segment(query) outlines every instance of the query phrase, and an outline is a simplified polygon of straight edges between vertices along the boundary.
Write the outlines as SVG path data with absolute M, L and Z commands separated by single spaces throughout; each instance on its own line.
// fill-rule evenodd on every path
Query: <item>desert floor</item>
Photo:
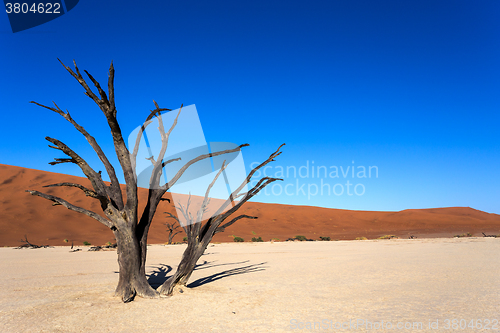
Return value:
M 500 318 L 500 238 L 462 238 L 458 239 L 369 240 L 365 241 L 250 243 L 227 243 L 210 245 L 192 276 L 189 287 L 171 297 L 151 300 L 138 298 L 126 305 L 112 295 L 118 280 L 116 251 L 89 252 L 85 249 L 71 254 L 68 247 L 37 249 L 0 248 L 0 331 L 5 332 L 219 332 L 388 331 L 391 324 L 394 331 L 441 332 L 493 332 L 500 329 L 500 323 L 495 324 Z M 156 286 L 172 273 L 186 245 L 153 245 L 149 247 L 148 264 L 151 283 Z M 429 320 L 433 325 L 434 329 L 429 329 Z

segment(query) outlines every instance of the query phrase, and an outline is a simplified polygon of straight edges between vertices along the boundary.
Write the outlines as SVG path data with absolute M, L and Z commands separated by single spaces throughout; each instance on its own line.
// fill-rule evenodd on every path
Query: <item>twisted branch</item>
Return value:
M 126 206 L 127 210 L 132 210 L 137 204 L 137 189 L 135 175 L 129 152 L 122 135 L 116 116 L 117 111 L 115 106 L 114 95 L 114 68 L 111 61 L 108 77 L 108 88 L 109 98 L 96 80 L 86 70 L 85 72 L 98 91 L 100 98 L 93 92 L 81 74 L 77 66 L 75 61 L 73 61 L 75 69 L 74 71 L 63 63 L 58 59 L 63 66 L 79 83 L 85 90 L 85 94 L 97 104 L 105 116 L 108 124 L 110 128 L 114 143 L 115 150 L 119 161 L 122 168 L 126 184 L 127 200 Z M 114 187 L 113 199 L 118 202 L 118 208 L 122 210 L 123 199 L 118 198 L 119 184 L 112 179 L 112 174 L 111 169 L 107 172 L 111 173 L 112 184 Z
M 55 102 L 53 102 L 55 107 L 50 107 L 33 101 L 29 102 L 50 110 L 60 115 L 73 125 L 86 139 L 94 150 L 105 167 L 111 183 L 110 186 L 112 190 L 107 192 L 110 197 L 117 205 L 120 209 L 123 208 L 123 200 L 120 189 L 119 184 L 114 167 L 113 167 L 97 142 L 93 136 L 92 136 L 80 125 L 71 117 L 69 111 L 63 112 L 58 106 Z M 60 163 L 69 162 L 71 161 L 60 161 L 58 162 L 52 162 L 49 164 L 54 165 Z M 55 149 L 59 149 L 59 148 L 52 146 L 48 146 Z
M 35 195 L 51 201 L 57 204 L 65 207 L 76 212 L 84 214 L 95 219 L 106 226 L 111 229 L 114 228 L 113 223 L 107 219 L 103 217 L 92 211 L 74 205 L 65 200 L 55 196 L 50 195 L 33 190 L 26 190 L 27 193 L 28 191 L 31 195 Z
M 257 219 L 257 217 L 246 215 L 239 215 L 239 216 L 233 219 L 229 222 L 225 223 L 225 224 L 220 226 L 216 228 L 214 234 L 225 231 L 225 229 L 233 224 L 237 221 L 243 218 L 253 219 Z

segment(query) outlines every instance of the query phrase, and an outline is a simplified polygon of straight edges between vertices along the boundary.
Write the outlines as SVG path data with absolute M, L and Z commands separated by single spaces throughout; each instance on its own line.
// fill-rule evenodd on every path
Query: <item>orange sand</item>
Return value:
M 328 236 L 334 239 L 347 240 L 363 236 L 370 239 L 389 234 L 407 238 L 411 235 L 419 237 L 451 237 L 455 235 L 469 232 L 477 236 L 484 232 L 488 234 L 500 234 L 500 215 L 487 213 L 466 207 L 423 209 L 411 209 L 398 212 L 354 211 L 304 206 L 297 206 L 248 202 L 237 213 L 257 216 L 256 220 L 240 220 L 220 234 L 215 235 L 214 242 L 232 242 L 232 235 L 241 237 L 248 241 L 259 236 L 266 241 L 275 238 L 283 240 L 300 234 L 312 239 L 317 239 L 321 236 Z M 104 226 L 91 218 L 71 211 L 61 206 L 52 206 L 50 201 L 31 195 L 24 190 L 32 189 L 59 196 L 77 205 L 102 213 L 96 200 L 86 197 L 80 190 L 72 188 L 45 188 L 41 186 L 62 182 L 74 182 L 90 187 L 88 179 L 84 178 L 0 164 L 0 246 L 17 246 L 21 244 L 20 240 L 26 234 L 31 242 L 40 245 L 70 245 L 73 240 L 75 245 L 80 245 L 85 241 L 98 245 L 114 240 L 112 232 Z M 168 237 L 165 222 L 173 222 L 163 212 L 175 212 L 172 204 L 165 201 L 161 203 L 149 233 L 149 243 L 155 244 L 167 242 Z M 140 189 L 139 194 L 140 203 L 144 204 L 148 190 Z M 175 236 L 174 241 L 181 241 L 184 233 Z M 68 239 L 70 243 L 65 243 L 63 239 Z

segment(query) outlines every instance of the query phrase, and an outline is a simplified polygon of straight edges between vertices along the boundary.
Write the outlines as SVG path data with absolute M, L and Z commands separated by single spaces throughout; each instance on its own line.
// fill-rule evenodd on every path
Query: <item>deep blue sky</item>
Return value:
M 71 125 L 56 114 L 27 103 L 31 100 L 46 104 L 55 101 L 93 134 L 110 154 L 114 153 L 104 117 L 78 84 L 58 63 L 57 58 L 69 65 L 75 59 L 81 69 L 86 69 L 104 84 L 111 59 L 116 68 L 116 101 L 123 132 L 129 132 L 141 123 L 156 100 L 164 107 L 196 104 L 207 140 L 251 144 L 244 151 L 245 164 L 263 160 L 284 141 L 287 145 L 269 172 L 279 171 L 275 166 L 294 167 L 309 165 L 332 167 L 378 166 L 378 178 L 343 177 L 315 179 L 289 176 L 283 184 L 292 195 L 258 195 L 257 201 L 363 210 L 394 210 L 454 206 L 467 206 L 493 213 L 500 213 L 500 135 L 500 1 L 475 1 L 181 1 L 115 2 L 82 0 L 73 10 L 57 19 L 32 29 L 12 34 L 6 14 L 0 14 L 0 127 L 0 163 L 69 174 L 83 175 L 74 165 L 48 166 L 48 162 L 61 155 L 46 146 L 45 136 L 57 137 L 96 164 L 92 150 Z M 342 195 L 312 194 L 321 182 L 345 187 Z M 364 195 L 346 195 L 346 181 L 365 186 Z M 295 187 L 304 184 L 304 194 Z M 311 196 L 306 195 L 309 183 Z

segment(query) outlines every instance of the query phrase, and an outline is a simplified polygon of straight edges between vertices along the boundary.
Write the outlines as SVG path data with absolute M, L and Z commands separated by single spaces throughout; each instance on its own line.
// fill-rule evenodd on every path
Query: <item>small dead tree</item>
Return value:
M 54 108 L 31 101 L 35 104 L 59 114 L 70 123 L 85 137 L 104 165 L 110 180 L 110 185 L 104 184 L 100 172 L 96 172 L 85 160 L 63 142 L 50 137 L 44 138 L 51 143 L 49 147 L 63 152 L 68 158 L 57 158 L 49 164 L 72 163 L 77 164 L 92 184 L 92 189 L 73 183 L 60 183 L 48 185 L 44 187 L 74 187 L 84 192 L 86 196 L 98 200 L 105 217 L 94 212 L 75 205 L 61 198 L 34 190 L 26 190 L 31 194 L 54 202 L 54 205 L 61 205 L 73 211 L 84 214 L 95 219 L 110 229 L 116 238 L 119 269 L 119 281 L 115 293 L 125 302 L 132 301 L 136 295 L 148 298 L 159 297 L 158 292 L 151 287 L 146 279 L 145 266 L 147 251 L 147 237 L 151 223 L 160 202 L 167 199 L 162 197 L 177 181 L 189 166 L 201 160 L 215 156 L 235 152 L 249 144 L 244 144 L 231 149 L 201 155 L 186 162 L 168 182 L 160 186 L 160 178 L 164 165 L 181 159 L 179 158 L 163 161 L 168 143 L 169 136 L 176 125 L 180 110 L 168 132 L 164 129 L 161 120 L 161 113 L 173 110 L 162 108 L 154 101 L 155 106 L 139 131 L 135 145 L 131 152 L 127 147 L 117 120 L 117 110 L 115 106 L 114 81 L 115 70 L 111 62 L 108 77 L 108 93 L 105 92 L 91 74 L 85 72 L 97 91 L 97 94 L 91 89 L 74 62 L 75 71 L 65 65 L 58 59 L 66 70 L 73 76 L 84 89 L 87 96 L 93 100 L 103 113 L 110 128 L 116 154 L 123 172 L 126 185 L 125 193 L 122 192 L 115 170 L 95 138 L 73 119 L 68 111 L 62 111 L 54 101 Z M 150 185 L 146 205 L 141 215 L 138 214 L 138 189 L 135 171 L 137 154 L 142 135 L 154 117 L 160 120 L 161 150 L 156 159 L 150 158 L 153 167 L 149 181 Z
M 175 222 L 170 222 L 172 223 L 166 222 L 166 226 L 169 233 L 168 238 L 168 244 L 172 244 L 174 236 L 182 232 L 182 230 L 178 230 L 176 229 L 181 228 L 179 219 L 174 215 L 168 212 L 166 212 L 167 215 L 175 220 Z M 177 221 L 177 225 L 176 223 Z
M 32 243 L 28 241 L 26 234 L 25 236 L 25 240 L 21 239 L 21 242 L 25 244 L 19 245 L 21 246 L 14 248 L 16 249 L 31 248 L 29 249 L 47 248 L 51 246 L 47 245 L 37 245 Z
M 233 216 L 236 211 L 246 202 L 261 191 L 265 187 L 275 181 L 283 179 L 278 178 L 266 177 L 259 180 L 249 191 L 240 193 L 248 182 L 250 182 L 253 175 L 258 170 L 274 160 L 274 158 L 281 154 L 280 149 L 285 144 L 282 144 L 268 159 L 253 169 L 243 181 L 239 187 L 230 194 L 228 198 L 210 218 L 209 217 L 203 225 L 203 217 L 207 210 L 209 202 L 209 194 L 212 187 L 226 167 L 224 162 L 214 179 L 208 187 L 204 199 L 195 216 L 192 215 L 189 210 L 191 201 L 191 195 L 188 200 L 186 206 L 178 205 L 177 210 L 181 212 L 184 218 L 187 223 L 183 224 L 177 219 L 182 226 L 187 235 L 188 245 L 184 253 L 176 272 L 168 279 L 164 283 L 159 289 L 160 294 L 165 295 L 172 295 L 175 287 L 186 285 L 199 259 L 203 254 L 214 235 L 219 232 L 223 232 L 226 228 L 243 218 L 256 219 L 256 217 L 245 215 Z M 228 217 L 233 217 L 229 222 L 222 224 Z M 224 210 L 232 204 L 232 207 L 226 211 Z M 235 200 L 241 197 L 240 201 L 236 203 Z

